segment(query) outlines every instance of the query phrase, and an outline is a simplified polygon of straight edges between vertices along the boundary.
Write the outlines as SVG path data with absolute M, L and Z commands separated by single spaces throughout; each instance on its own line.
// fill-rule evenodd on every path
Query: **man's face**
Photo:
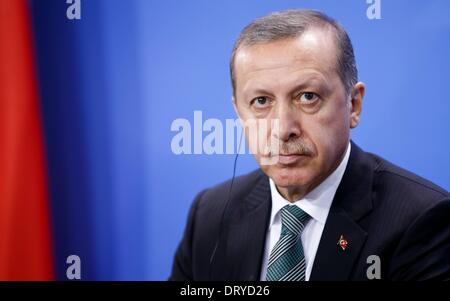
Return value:
M 337 72 L 336 56 L 338 52 L 331 30 L 310 29 L 298 38 L 282 40 L 265 44 L 255 45 L 239 50 L 235 58 L 235 108 L 241 120 L 245 123 L 251 119 L 263 119 L 270 125 L 273 120 L 279 120 L 278 130 L 274 130 L 269 126 L 265 129 L 257 128 L 258 133 L 246 131 L 247 140 L 256 134 L 266 140 L 261 142 L 267 145 L 273 144 L 274 138 L 279 144 L 279 152 L 275 149 L 264 151 L 250 147 L 262 169 L 272 179 L 278 187 L 302 187 L 309 191 L 325 179 L 337 166 L 341 160 L 348 144 L 351 124 L 351 103 Z M 264 165 L 263 160 L 275 159 L 276 164 Z

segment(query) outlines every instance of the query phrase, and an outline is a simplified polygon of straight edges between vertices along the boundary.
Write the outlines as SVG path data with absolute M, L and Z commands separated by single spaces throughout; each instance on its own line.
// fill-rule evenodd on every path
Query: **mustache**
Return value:
M 278 145 L 272 146 L 274 145 L 269 145 L 266 153 L 268 156 L 289 155 L 299 155 L 310 156 L 314 154 L 313 148 L 308 144 L 302 140 L 298 139 L 286 142 L 278 141 Z

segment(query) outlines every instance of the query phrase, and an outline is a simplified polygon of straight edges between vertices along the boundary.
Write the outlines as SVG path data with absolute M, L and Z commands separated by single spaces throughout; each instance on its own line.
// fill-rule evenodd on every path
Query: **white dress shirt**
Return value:
M 278 191 L 272 179 L 270 179 L 270 185 L 272 202 L 272 206 L 270 222 L 266 238 L 266 242 L 261 272 L 261 280 L 265 280 L 267 271 L 267 266 L 271 251 L 280 237 L 281 231 L 281 217 L 280 210 L 286 205 L 296 205 L 311 216 L 300 236 L 304 252 L 306 266 L 305 275 L 305 280 L 308 281 L 310 277 L 315 257 L 325 224 L 334 196 L 342 178 L 348 162 L 351 147 L 350 142 L 345 154 L 341 162 L 334 172 L 328 176 L 325 180 L 310 192 L 303 198 L 292 203 L 285 199 Z

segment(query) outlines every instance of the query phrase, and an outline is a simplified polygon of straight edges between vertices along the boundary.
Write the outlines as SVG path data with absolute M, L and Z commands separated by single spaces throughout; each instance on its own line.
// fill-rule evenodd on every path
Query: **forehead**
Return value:
M 281 40 L 264 44 L 258 44 L 243 48 L 237 52 L 235 59 L 235 70 L 237 86 L 239 86 L 239 82 L 246 81 L 256 77 L 261 78 L 273 79 L 287 76 L 289 72 L 313 71 L 327 77 L 335 74 L 336 66 L 337 48 L 335 44 L 335 38 L 332 30 L 320 29 L 311 29 L 304 32 L 300 37 Z

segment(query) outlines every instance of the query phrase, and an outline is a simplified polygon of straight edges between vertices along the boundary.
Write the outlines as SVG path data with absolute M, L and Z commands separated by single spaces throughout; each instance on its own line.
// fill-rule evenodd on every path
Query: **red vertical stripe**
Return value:
M 37 98 L 37 90 L 31 38 L 30 17 L 26 0 L 2 0 L 0 4 L 0 280 L 45 280 L 53 278 L 53 272 L 51 250 L 51 239 L 49 221 L 49 207 L 44 158 L 42 129 Z

